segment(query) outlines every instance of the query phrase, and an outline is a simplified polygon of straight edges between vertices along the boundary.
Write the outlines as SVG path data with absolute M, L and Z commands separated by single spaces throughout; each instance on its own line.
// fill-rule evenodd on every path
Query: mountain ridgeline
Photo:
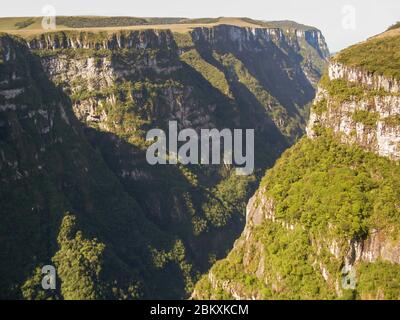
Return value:
M 201 299 L 304 299 L 400 299 L 400 184 L 399 156 L 400 118 L 399 53 L 400 35 L 397 28 L 344 50 L 332 58 L 328 70 L 321 80 L 311 113 L 306 136 L 284 153 L 272 169 L 268 170 L 258 190 L 247 205 L 247 220 L 245 229 L 227 258 L 216 263 L 207 274 L 197 284 L 192 298 Z
M 293 23 L 288 26 L 251 28 L 229 25 L 196 27 L 189 32 L 176 32 L 169 30 L 129 30 L 92 32 L 68 30 L 28 35 L 23 38 L 0 33 L 0 297 L 32 299 L 101 299 L 186 298 L 190 296 L 198 279 L 218 259 L 224 258 L 245 226 L 245 206 L 263 174 L 288 147 L 304 134 L 310 105 L 315 95 L 315 87 L 325 67 L 329 53 L 322 34 L 314 28 L 298 28 Z M 256 169 L 252 176 L 236 176 L 233 167 L 224 165 L 150 166 L 146 161 L 146 132 L 154 127 L 166 130 L 171 120 L 177 121 L 179 128 L 255 129 Z M 57 270 L 57 290 L 41 289 L 41 267 L 53 264 Z

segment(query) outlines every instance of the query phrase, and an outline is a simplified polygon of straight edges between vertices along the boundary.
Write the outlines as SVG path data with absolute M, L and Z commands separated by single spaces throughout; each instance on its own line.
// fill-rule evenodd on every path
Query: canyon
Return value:
M 0 297 L 8 298 L 45 299 L 176 299 L 189 297 L 198 279 L 215 261 L 224 257 L 244 228 L 246 204 L 264 173 L 286 149 L 304 134 L 310 105 L 315 95 L 315 88 L 326 64 L 329 53 L 322 34 L 314 28 L 292 23 L 287 26 L 261 25 L 243 26 L 222 24 L 197 26 L 185 32 L 155 28 L 88 31 L 70 29 L 17 35 L 0 34 L 0 207 L 1 263 Z M 167 129 L 169 121 L 176 121 L 179 130 L 190 128 L 198 132 L 202 129 L 255 129 L 255 170 L 252 176 L 236 177 L 234 165 L 192 166 L 152 166 L 146 162 L 146 132 L 154 128 Z M 40 268 L 44 265 L 55 265 L 60 286 L 54 291 L 44 291 L 40 286 Z
M 398 169 L 399 105 L 399 92 L 396 60 L 391 59 L 399 40 L 398 35 L 388 32 L 346 49 L 332 57 L 327 71 L 320 81 L 307 126 L 307 135 L 285 152 L 272 169 L 268 170 L 258 190 L 247 205 L 246 226 L 227 258 L 217 262 L 205 276 L 198 282 L 192 295 L 194 299 L 393 299 L 399 299 L 400 262 L 399 219 Z
M 396 27 L 344 50 L 331 57 L 323 35 L 318 29 L 289 21 L 266 22 L 243 18 L 190 19 L 172 18 L 138 18 L 60 17 L 61 24 L 53 31 L 35 30 L 38 20 L 34 18 L 19 22 L 0 35 L 0 298 L 15 299 L 394 299 L 400 299 L 400 167 L 400 92 L 399 35 Z M 254 130 L 254 170 L 251 175 L 237 175 L 237 163 L 205 164 L 187 164 L 168 159 L 177 165 L 152 165 L 145 156 L 151 144 L 145 137 L 152 129 L 167 133 L 171 123 L 180 131 L 201 134 L 202 130 Z M 51 264 L 57 269 L 57 289 L 51 291 L 41 288 L 41 268 Z

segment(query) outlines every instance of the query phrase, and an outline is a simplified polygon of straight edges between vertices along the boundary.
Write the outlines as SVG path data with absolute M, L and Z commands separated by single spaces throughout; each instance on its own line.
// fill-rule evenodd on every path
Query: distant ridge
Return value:
M 264 28 L 280 28 L 284 30 L 299 30 L 303 31 L 310 30 L 317 30 L 316 28 L 287 20 L 281 21 L 267 21 L 255 20 L 250 18 L 240 17 L 199 18 L 193 19 L 178 17 L 151 17 L 103 16 L 57 16 L 56 19 L 57 30 L 81 29 L 85 29 L 89 28 L 101 31 L 118 28 L 139 29 L 147 28 L 162 29 L 170 29 L 174 31 L 186 32 L 196 27 L 203 26 L 212 26 L 224 24 L 235 25 L 241 27 Z M 0 31 L 22 35 L 40 33 L 45 32 L 41 25 L 43 17 L 5 17 L 0 19 Z

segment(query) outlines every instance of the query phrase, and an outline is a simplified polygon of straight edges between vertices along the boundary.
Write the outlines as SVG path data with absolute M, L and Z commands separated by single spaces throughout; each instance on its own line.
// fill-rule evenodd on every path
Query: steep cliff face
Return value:
M 74 115 L 69 98 L 49 80 L 42 68 L 40 59 L 31 53 L 24 42 L 3 34 L 0 38 L 1 57 L 0 68 L 0 207 L 1 263 L 0 297 L 7 298 L 44 299 L 49 298 L 90 299 L 113 298 L 139 298 L 159 294 L 164 295 L 161 283 L 174 272 L 178 280 L 181 274 L 175 267 L 160 269 L 153 264 L 152 250 L 160 250 L 170 246 L 174 249 L 175 239 L 159 230 L 146 216 L 136 201 L 126 193 L 123 186 L 105 163 L 98 151 L 91 147 L 80 123 Z M 40 284 L 41 267 L 48 264 L 57 266 L 59 284 L 56 291 L 43 291 Z M 179 295 L 185 284 L 179 279 L 171 296 Z
M 69 49 L 92 49 L 99 50 L 104 49 L 108 50 L 121 49 L 140 49 L 151 48 L 156 49 L 163 48 L 172 49 L 176 48 L 171 31 L 165 30 L 167 31 L 149 30 L 143 30 L 145 31 L 136 32 L 122 31 L 109 34 L 106 32 L 94 33 L 84 32 L 66 31 L 55 33 L 46 33 L 27 40 L 28 47 L 33 50 L 46 50 Z
M 266 109 L 268 114 L 283 134 L 293 141 L 293 136 L 300 137 L 305 119 L 308 114 L 308 108 L 305 108 L 316 92 L 314 87 L 322 75 L 329 53 L 323 37 L 318 30 L 299 31 L 295 29 L 267 28 L 244 28 L 222 25 L 214 28 L 198 28 L 193 30 L 192 37 L 196 48 L 204 60 L 218 68 L 224 67 L 228 69 L 225 73 L 228 80 L 233 86 L 237 80 L 249 87 L 251 91 Z M 244 68 L 248 70 L 249 76 L 239 71 Z M 234 92 L 240 91 L 237 88 Z
M 145 135 L 148 130 L 157 127 L 167 130 L 169 121 L 177 121 L 179 129 L 188 128 L 258 128 L 256 140 L 268 149 L 256 159 L 258 168 L 266 167 L 289 143 L 257 103 L 241 106 L 228 95 L 220 92 L 205 79 L 210 73 L 200 73 L 180 59 L 178 47 L 174 42 L 166 41 L 172 34 L 168 31 L 152 32 L 142 31 L 124 36 L 118 34 L 116 43 L 127 43 L 129 39 L 137 39 L 127 47 L 108 45 L 94 50 L 90 49 L 77 50 L 69 47 L 33 51 L 40 55 L 43 68 L 53 82 L 59 85 L 70 98 L 76 117 L 87 126 L 86 133 L 93 146 L 99 150 L 109 167 L 118 177 L 128 193 L 137 200 L 150 219 L 162 229 L 183 240 L 198 269 L 206 268 L 210 257 L 224 255 L 243 225 L 243 206 L 255 184 L 255 176 L 239 178 L 233 175 L 231 169 L 218 166 L 207 168 L 175 166 L 150 166 L 145 159 Z M 220 191 L 234 182 L 228 196 Z M 113 43 L 114 36 L 107 35 L 107 43 Z M 218 194 L 215 200 L 212 195 Z
M 187 298 L 199 273 L 205 271 L 213 260 L 222 258 L 238 236 L 244 224 L 245 205 L 257 182 L 259 176 L 304 130 L 308 104 L 314 96 L 313 81 L 306 73 L 311 72 L 303 61 L 322 65 L 326 58 L 323 54 L 316 59 L 304 55 L 295 43 L 281 35 L 272 41 L 268 38 L 279 31 L 250 30 L 231 26 L 220 26 L 182 34 L 153 30 L 90 33 L 70 31 L 45 34 L 22 40 L 5 35 L 0 36 L 0 139 L 2 188 L 1 193 L 2 259 L 0 265 L 3 274 L 0 295 L 4 297 L 49 298 L 48 294 L 40 289 L 40 266 L 53 263 L 58 268 L 61 287 L 52 298 Z M 256 168 L 254 176 L 237 177 L 232 166 L 150 166 L 145 159 L 147 130 L 157 127 L 166 129 L 170 120 L 177 120 L 179 128 L 256 128 Z M 29 250 L 21 250 L 17 257 L 20 268 L 13 268 L 13 253 L 28 242 Z M 7 233 L 17 223 L 20 237 Z M 75 259 L 81 262 L 75 269 L 66 267 Z M 219 42 L 206 37 L 210 33 L 216 33 Z M 76 277 L 84 278 L 85 288 L 75 281 Z M 289 85 L 291 92 L 284 92 L 281 87 Z M 255 36 L 247 42 L 239 37 L 251 37 L 249 33 Z M 325 50 L 323 46 L 312 51 Z
M 224 188 L 223 181 L 235 181 L 231 174 L 221 173 L 221 168 L 215 167 L 210 170 L 190 170 L 189 174 L 196 180 L 187 179 L 188 172 L 183 174 L 189 189 L 195 188 L 187 194 L 179 179 L 179 191 L 165 192 L 164 181 L 158 177 L 166 175 L 177 176 L 176 170 L 169 168 L 155 168 L 148 166 L 144 158 L 143 143 L 144 133 L 155 126 L 166 128 L 169 120 L 177 120 L 179 128 L 255 128 L 257 149 L 256 168 L 256 174 L 269 166 L 280 153 L 304 131 L 307 105 L 314 96 L 314 90 L 302 67 L 302 60 L 307 59 L 318 65 L 322 65 L 326 58 L 326 44 L 312 50 L 325 52 L 316 59 L 301 56 L 298 43 L 306 39 L 299 38 L 295 41 L 284 36 L 279 29 L 250 29 L 223 25 L 219 27 L 194 29 L 191 34 L 173 34 L 168 31 L 143 31 L 123 32 L 115 34 L 59 33 L 39 37 L 29 41 L 29 47 L 41 57 L 43 67 L 53 82 L 61 86 L 71 99 L 74 112 L 78 119 L 92 128 L 114 134 L 118 139 L 89 134 L 93 146 L 99 147 L 107 163 L 142 205 L 156 223 L 175 233 L 177 220 L 188 225 L 190 241 L 195 255 L 200 254 L 199 261 L 207 261 L 203 254 L 219 257 L 224 254 L 240 231 L 244 205 L 254 185 L 254 179 L 243 179 L 245 190 L 229 201 L 238 205 L 218 207 L 203 190 L 204 185 L 214 193 L 216 188 Z M 196 250 L 205 240 L 210 250 L 202 251 Z M 291 88 L 291 92 L 283 91 L 284 86 Z M 214 34 L 216 39 L 209 38 L 208 34 Z M 184 231 L 184 236 L 188 237 L 188 231 Z
M 365 149 L 390 158 L 394 160 L 399 160 L 400 154 L 399 146 L 400 138 L 399 126 L 400 114 L 400 87 L 397 79 L 391 79 L 381 75 L 377 75 L 355 68 L 350 68 L 334 61 L 329 68 L 329 78 L 322 82 L 316 98 L 317 104 L 322 108 L 317 108 L 312 112 L 309 124 L 308 134 L 311 138 L 314 134 L 313 128 L 318 125 L 330 128 L 337 133 L 341 133 L 341 141 L 352 144 L 357 144 Z M 339 98 L 336 90 L 342 90 Z
M 288 141 L 292 142 L 303 133 L 309 104 L 315 93 L 314 86 L 319 79 L 329 54 L 322 35 L 316 30 L 302 31 L 292 30 L 285 32 L 281 29 L 249 28 L 223 25 L 212 28 L 196 28 L 189 34 L 173 34 L 168 31 L 153 31 L 122 32 L 114 35 L 66 32 L 45 35 L 32 39 L 28 43 L 33 50 L 49 55 L 43 62 L 45 68 L 54 80 L 71 90 L 73 97 L 83 92 L 91 94 L 89 101 L 79 101 L 81 108 L 73 107 L 77 112 L 90 117 L 96 117 L 96 111 L 103 112 L 102 108 L 96 105 L 99 99 L 94 99 L 95 90 L 104 92 L 107 87 L 111 90 L 115 83 L 139 82 L 142 78 L 146 78 L 153 83 L 155 75 L 158 83 L 162 77 L 173 78 L 184 73 L 188 69 L 188 65 L 224 94 L 216 104 L 235 104 L 237 109 L 242 108 L 246 114 L 251 111 L 252 115 L 240 115 L 247 117 L 246 122 L 258 128 L 268 127 L 269 135 L 271 130 L 270 119 Z M 185 110 L 171 110 L 176 117 L 181 117 L 185 127 L 193 126 L 199 127 L 210 122 L 213 126 L 216 122 L 206 116 L 211 113 L 216 114 L 214 103 L 201 112 L 202 105 L 188 111 L 189 106 L 197 103 L 193 100 L 180 102 Z M 167 89 L 180 93 L 164 92 L 173 106 L 180 95 L 190 98 L 195 94 L 188 91 L 198 90 L 196 83 L 187 83 L 188 89 L 184 92 L 173 84 Z M 71 63 L 71 55 L 66 53 L 72 49 L 81 53 L 91 51 L 97 58 L 88 54 Z M 197 124 L 187 119 L 189 114 L 201 122 Z M 81 69 L 85 71 L 82 80 L 76 71 Z M 125 53 L 130 51 L 139 53 L 137 57 Z M 76 86 L 80 80 L 89 84 Z M 64 81 L 67 75 L 75 81 Z M 199 110 L 196 116 L 192 115 L 194 109 Z M 96 83 L 96 77 L 102 79 Z M 183 79 L 181 84 L 189 80 Z M 261 120 L 254 123 L 256 118 Z M 234 119 L 239 122 L 244 120 Z
M 195 287 L 193 298 L 284 299 L 400 299 L 400 255 L 399 224 L 400 220 L 398 182 L 399 177 L 398 160 L 399 123 L 398 118 L 399 105 L 397 68 L 398 60 L 392 60 L 399 37 L 390 37 L 374 39 L 344 51 L 332 59 L 328 74 L 321 80 L 311 114 L 306 136 L 282 156 L 264 178 L 259 189 L 247 205 L 246 228 L 225 260 L 217 262 Z M 374 61 L 378 55 L 384 64 Z

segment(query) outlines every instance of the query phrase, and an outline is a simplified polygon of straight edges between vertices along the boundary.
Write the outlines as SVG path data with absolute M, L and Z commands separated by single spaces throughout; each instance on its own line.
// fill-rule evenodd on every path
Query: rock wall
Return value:
M 349 68 L 337 63 L 332 63 L 329 68 L 329 81 L 344 81 L 352 85 L 361 86 L 365 93 L 360 97 L 350 97 L 345 101 L 340 100 L 322 86 L 318 90 L 315 104 L 321 103 L 325 105 L 323 112 L 312 111 L 310 117 L 307 133 L 311 139 L 315 134 L 314 127 L 318 125 L 329 128 L 339 135 L 342 141 L 346 143 L 359 145 L 367 150 L 394 160 L 400 160 L 400 128 L 398 120 L 400 116 L 400 97 L 399 92 L 400 88 L 398 80 L 390 79 L 353 68 Z M 355 115 L 363 111 L 366 118 L 369 114 L 373 119 L 367 122 L 359 121 Z
M 108 49 L 112 50 L 117 49 L 128 49 L 132 48 L 141 49 L 148 49 L 152 48 L 156 49 L 161 47 L 176 48 L 172 33 L 167 30 L 144 30 L 142 31 L 121 31 L 110 34 L 106 32 L 100 33 L 81 32 L 71 31 L 63 31 L 51 33 L 46 33 L 27 41 L 28 47 L 33 50 L 46 50 L 69 49 L 94 49 L 99 50 L 104 49 Z
M 400 81 L 394 78 L 388 78 L 384 76 L 366 71 L 356 67 L 349 67 L 341 63 L 333 61 L 330 65 L 328 73 L 331 80 L 340 79 L 345 79 L 351 83 L 355 83 L 360 84 L 365 86 L 369 89 L 377 90 L 382 89 L 390 93 L 400 93 Z
M 222 25 L 214 28 L 195 28 L 192 33 L 193 38 L 195 42 L 208 43 L 213 47 L 228 47 L 231 51 L 245 52 L 246 50 L 254 52 L 260 52 L 267 49 L 271 50 L 271 46 L 276 46 L 285 50 L 290 57 L 300 65 L 302 70 L 313 84 L 316 85 L 323 71 L 323 65 L 327 62 L 330 55 L 329 50 L 324 37 L 320 31 L 315 29 L 306 30 L 302 30 L 275 28 L 253 28 Z

